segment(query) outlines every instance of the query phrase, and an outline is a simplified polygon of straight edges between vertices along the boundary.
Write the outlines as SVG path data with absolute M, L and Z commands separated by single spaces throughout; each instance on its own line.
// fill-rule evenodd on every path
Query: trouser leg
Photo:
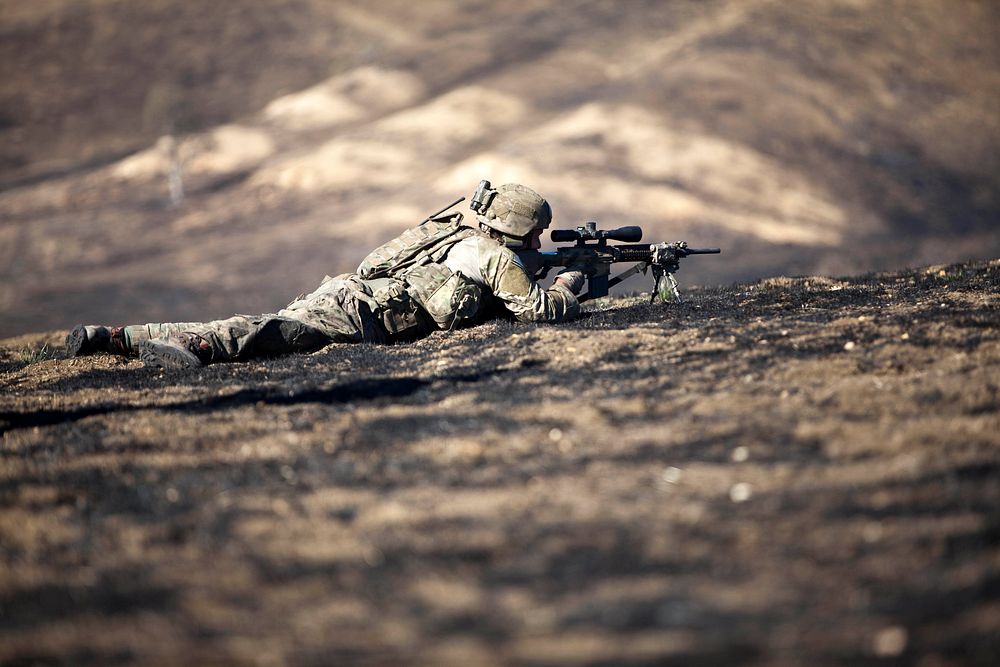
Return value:
M 183 332 L 195 334 L 207 342 L 211 348 L 211 359 L 213 363 L 279 355 L 297 352 L 312 352 L 334 341 L 330 336 L 316 328 L 298 320 L 271 314 L 255 316 L 236 315 L 227 319 L 190 326 Z
M 140 343 L 147 340 L 155 339 L 178 333 L 189 331 L 192 327 L 202 326 L 204 323 L 188 322 L 186 323 L 150 323 L 142 325 L 131 325 L 124 327 L 123 333 L 125 346 L 130 355 L 136 355 Z
M 126 345 L 133 354 L 137 352 L 140 343 L 182 333 L 192 333 L 206 341 L 211 349 L 211 359 L 213 363 L 238 360 L 264 356 L 274 356 L 295 352 L 311 352 L 332 342 L 331 338 L 317 329 L 297 320 L 270 314 L 256 316 L 236 315 L 226 319 L 207 322 L 167 323 L 153 323 L 125 327 Z
M 389 336 L 374 309 L 376 305 L 362 284 L 355 280 L 335 280 L 325 282 L 316 292 L 293 302 L 276 314 L 266 314 L 258 316 L 236 315 L 227 319 L 201 323 L 156 323 L 126 327 L 126 338 L 130 347 L 134 350 L 142 341 L 182 333 L 194 334 L 206 341 L 211 349 L 210 363 L 242 360 L 264 356 L 274 356 L 296 352 L 311 352 L 333 342 L 350 343 L 367 342 L 384 343 L 389 341 Z
M 338 278 L 330 279 L 312 293 L 294 301 L 278 312 L 278 316 L 291 318 L 314 327 L 330 337 L 331 342 L 356 343 L 362 342 L 387 343 L 391 339 L 377 311 L 378 307 L 365 284 L 353 276 L 346 279 Z

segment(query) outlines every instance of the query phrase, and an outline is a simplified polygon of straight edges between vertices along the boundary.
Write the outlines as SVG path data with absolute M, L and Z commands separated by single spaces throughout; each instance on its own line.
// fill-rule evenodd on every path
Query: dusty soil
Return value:
M 684 305 L 647 305 L 640 297 L 595 303 L 579 322 L 561 326 L 523 326 L 500 322 L 396 347 L 332 346 L 314 354 L 165 374 L 108 356 L 27 362 L 26 353 L 66 332 L 3 340 L 0 410 L 0 662 L 7 664 L 626 664 L 998 664 L 1000 627 L 1000 260 L 851 278 L 779 278 L 722 288 L 689 289 Z

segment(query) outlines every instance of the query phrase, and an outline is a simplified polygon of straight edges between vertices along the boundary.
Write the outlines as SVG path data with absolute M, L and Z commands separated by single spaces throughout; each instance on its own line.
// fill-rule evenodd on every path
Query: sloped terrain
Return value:
M 500 322 L 396 346 L 332 346 L 311 355 L 211 367 L 194 373 L 163 373 L 109 356 L 27 362 L 42 343 L 57 344 L 66 331 L 0 341 L 0 560 L 0 662 L 14 664 L 520 664 L 995 664 L 1000 657 L 998 580 L 1000 477 L 1000 263 L 996 260 L 853 278 L 776 278 L 724 288 L 688 289 L 686 304 L 648 304 L 640 297 L 597 302 L 579 322 L 557 326 L 523 326 Z
M 725 260 L 690 267 L 693 282 L 722 284 L 772 275 L 851 273 L 998 256 L 1000 121 L 1000 12 L 996 3 L 967 0 L 813 0 L 791 4 L 764 0 L 516 2 L 382 0 L 365 4 L 290 0 L 193 5 L 175 0 L 0 2 L 0 336 L 68 327 L 78 322 L 162 321 L 271 310 L 323 277 L 352 269 L 368 249 L 474 188 L 480 179 L 525 182 L 551 199 L 559 227 L 595 219 L 608 226 L 643 224 L 648 240 L 683 240 L 730 250 Z M 171 145 L 175 145 L 186 195 L 176 207 L 168 199 Z

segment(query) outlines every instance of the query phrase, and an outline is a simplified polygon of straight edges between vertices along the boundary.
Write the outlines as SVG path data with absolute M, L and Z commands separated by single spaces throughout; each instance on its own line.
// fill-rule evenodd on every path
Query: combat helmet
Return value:
M 552 212 L 548 202 L 532 189 L 519 184 L 504 184 L 495 189 L 491 188 L 489 181 L 483 180 L 474 194 L 470 205 L 480 223 L 506 236 L 518 239 L 528 236 L 534 229 L 546 229 L 551 222 Z

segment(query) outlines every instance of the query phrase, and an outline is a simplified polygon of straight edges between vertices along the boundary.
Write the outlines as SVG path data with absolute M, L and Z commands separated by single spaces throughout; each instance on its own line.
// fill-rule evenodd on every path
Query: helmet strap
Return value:
M 479 225 L 480 230 L 494 240 L 508 247 L 515 248 L 522 248 L 525 244 L 525 239 L 510 236 L 490 227 L 481 221 Z

